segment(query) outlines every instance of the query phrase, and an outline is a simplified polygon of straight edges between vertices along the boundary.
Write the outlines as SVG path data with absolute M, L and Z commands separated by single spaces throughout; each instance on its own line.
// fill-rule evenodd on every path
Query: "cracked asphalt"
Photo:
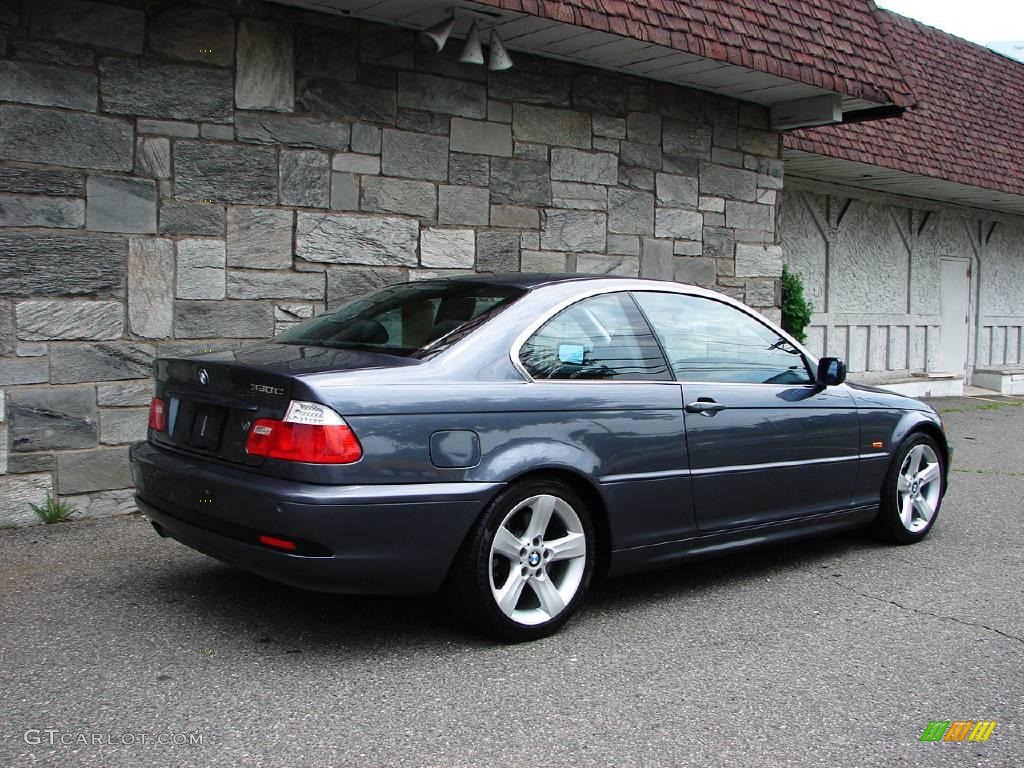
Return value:
M 371 599 L 309 594 L 252 578 L 156 535 L 139 515 L 0 532 L 0 766 L 523 766 L 1012 766 L 1024 766 L 1024 597 L 1024 406 L 973 400 L 939 401 L 955 450 L 953 479 L 936 527 L 926 542 L 910 547 L 888 547 L 858 533 L 778 547 L 598 585 L 584 611 L 559 635 L 534 644 L 499 647 L 454 627 L 434 600 Z M 921 743 L 920 732 L 931 719 L 999 721 L 987 743 Z M 201 745 L 154 743 L 182 734 L 201 738 Z

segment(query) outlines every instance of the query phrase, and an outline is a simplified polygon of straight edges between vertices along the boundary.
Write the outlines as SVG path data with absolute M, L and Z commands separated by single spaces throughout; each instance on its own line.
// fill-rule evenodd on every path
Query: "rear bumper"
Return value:
M 139 508 L 163 533 L 196 550 L 272 580 L 312 590 L 364 594 L 429 594 L 438 590 L 473 520 L 501 486 L 495 483 L 450 483 L 342 486 L 317 485 L 267 477 L 167 451 L 145 442 L 131 446 L 131 464 Z M 293 554 L 259 544 L 260 534 L 311 544 L 301 550 L 315 554 Z

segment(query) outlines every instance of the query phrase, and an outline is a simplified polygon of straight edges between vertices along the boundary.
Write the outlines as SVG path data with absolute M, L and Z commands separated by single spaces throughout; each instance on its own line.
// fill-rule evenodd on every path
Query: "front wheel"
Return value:
M 558 480 L 526 481 L 507 489 L 490 505 L 469 535 L 460 552 L 449 582 L 449 597 L 460 617 L 477 629 L 507 641 L 533 640 L 553 634 L 569 619 L 584 597 L 593 571 L 595 542 L 593 524 L 585 505 L 570 487 Z
M 904 442 L 894 459 L 882 488 L 880 509 L 875 526 L 877 531 L 887 539 L 902 544 L 914 543 L 924 538 L 932 528 L 937 518 L 945 490 L 945 469 L 938 444 L 931 436 L 917 432 Z

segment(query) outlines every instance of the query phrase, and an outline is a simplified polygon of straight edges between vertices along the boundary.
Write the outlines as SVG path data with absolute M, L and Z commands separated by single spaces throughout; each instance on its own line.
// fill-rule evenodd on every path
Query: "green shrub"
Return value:
M 790 271 L 785 265 L 783 269 L 781 288 L 782 308 L 782 327 L 802 344 L 806 339 L 805 329 L 810 323 L 813 310 L 812 305 L 804 298 L 804 289 L 802 280 L 798 274 Z
M 55 500 L 52 496 L 48 496 L 44 505 L 40 506 L 30 503 L 31 508 L 40 518 L 44 523 L 49 524 L 67 521 L 77 510 L 66 502 Z

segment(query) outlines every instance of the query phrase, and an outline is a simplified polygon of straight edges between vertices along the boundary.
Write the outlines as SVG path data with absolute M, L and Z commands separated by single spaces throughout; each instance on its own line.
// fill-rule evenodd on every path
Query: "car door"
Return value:
M 855 403 L 844 387 L 825 388 L 814 383 L 808 359 L 764 320 L 733 305 L 707 296 L 652 291 L 633 294 L 656 334 L 682 388 L 686 436 L 697 526 L 703 531 L 714 531 L 841 510 L 850 506 L 858 468 L 859 424 Z

